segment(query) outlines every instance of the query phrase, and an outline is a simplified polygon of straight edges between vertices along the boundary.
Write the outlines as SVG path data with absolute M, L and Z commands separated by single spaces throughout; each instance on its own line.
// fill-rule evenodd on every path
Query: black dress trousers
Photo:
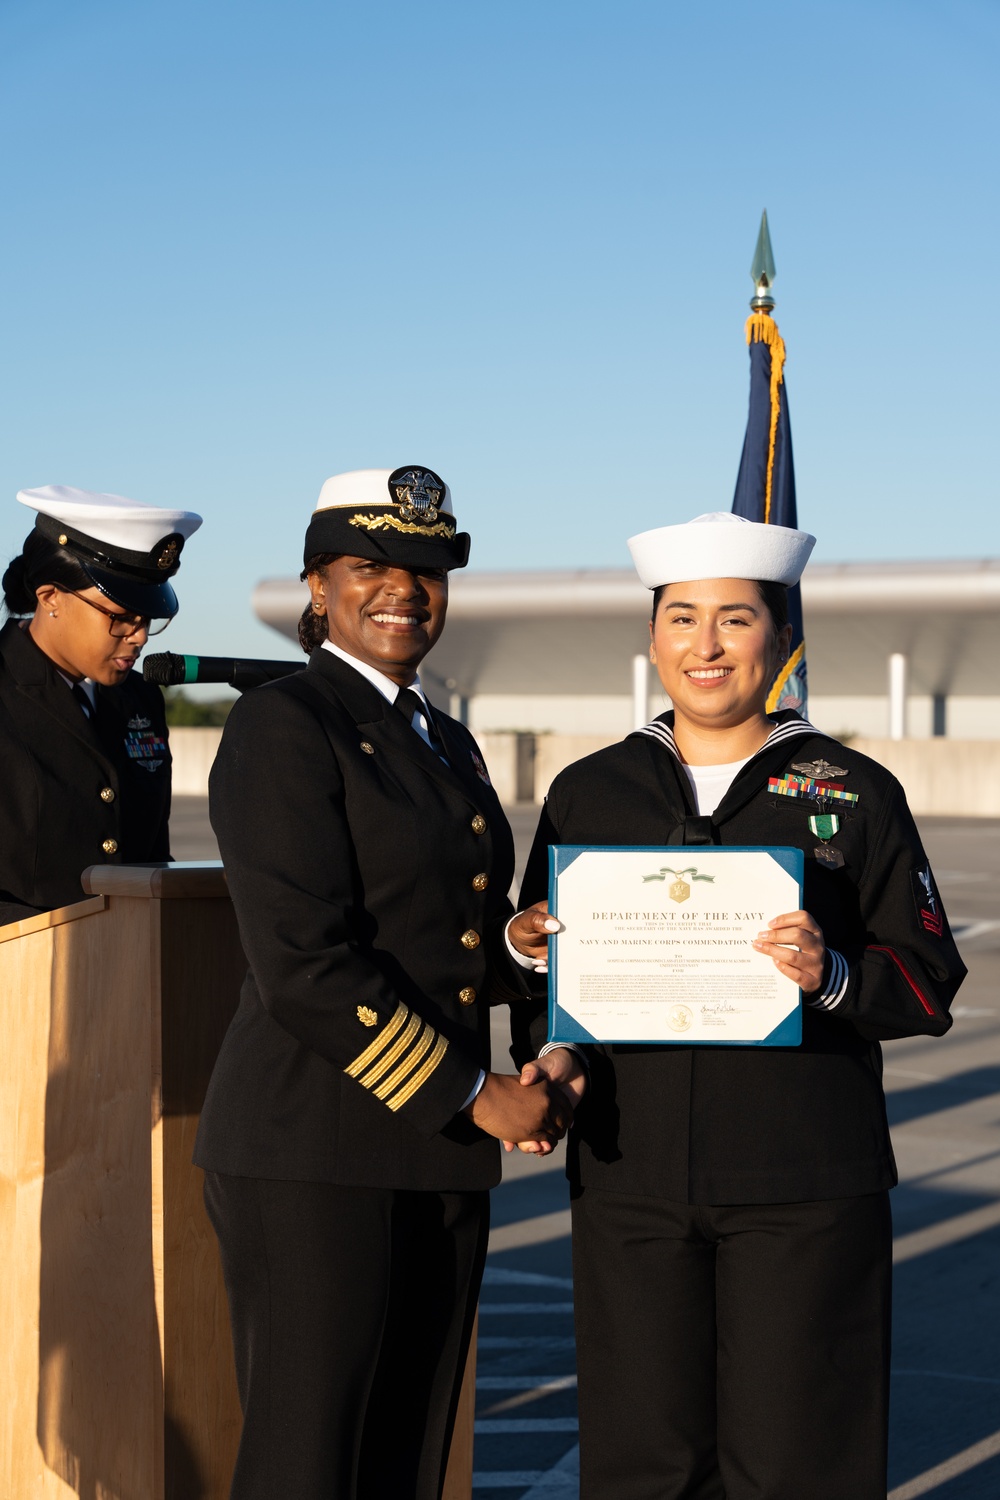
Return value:
M 222 1249 L 244 1426 L 230 1500 L 439 1500 L 485 1256 L 489 1217 L 489 1193 L 408 1191 L 238 1177 L 209 1172 L 204 1186 L 207 1208 Z
M 891 1221 L 887 1192 L 811 1203 L 701 1207 L 589 1188 L 574 1190 L 573 1241 L 581 1446 L 581 1500 L 885 1500 L 891 1272 Z

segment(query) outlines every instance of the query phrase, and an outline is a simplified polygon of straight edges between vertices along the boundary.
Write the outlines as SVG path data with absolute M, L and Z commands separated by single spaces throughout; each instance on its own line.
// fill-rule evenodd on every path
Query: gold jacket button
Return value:
M 484 834 L 487 829 L 487 821 L 482 815 L 477 813 L 471 821 L 471 827 L 473 832 L 478 835 Z
M 477 993 L 475 989 L 471 987 L 465 987 L 459 991 L 458 997 L 462 1005 L 470 1005 L 474 1003 L 476 999 Z
M 103 851 L 107 854 L 114 854 L 118 849 L 118 841 L 112 838 L 109 838 L 103 841 L 102 846 Z
M 375 749 L 371 743 L 363 740 L 360 744 L 360 748 L 363 753 L 370 755 L 374 755 Z
M 461 937 L 461 943 L 468 949 L 474 949 L 478 947 L 481 941 L 480 935 L 474 929 L 469 929 L 464 932 Z
M 473 877 L 471 884 L 474 891 L 481 892 L 488 888 L 489 880 L 487 873 L 479 873 Z
M 102 801 L 109 804 L 114 802 L 116 794 L 113 788 L 106 786 L 100 790 L 100 797 Z

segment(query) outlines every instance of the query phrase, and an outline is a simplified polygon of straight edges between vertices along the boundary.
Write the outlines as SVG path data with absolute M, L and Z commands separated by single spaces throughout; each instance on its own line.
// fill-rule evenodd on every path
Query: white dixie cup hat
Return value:
M 648 530 L 627 540 L 635 568 L 643 585 L 652 590 L 662 585 L 712 578 L 737 578 L 790 584 L 798 583 L 816 541 L 813 535 L 791 528 L 755 522 L 729 512 L 701 514 L 687 523 Z

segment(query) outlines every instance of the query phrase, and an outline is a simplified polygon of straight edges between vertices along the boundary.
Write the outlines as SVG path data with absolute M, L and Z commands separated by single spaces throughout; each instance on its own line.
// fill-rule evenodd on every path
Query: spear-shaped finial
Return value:
M 766 208 L 762 214 L 760 228 L 750 273 L 755 285 L 755 294 L 750 303 L 751 309 L 755 311 L 770 312 L 776 304 L 771 290 L 776 274 L 775 266 L 768 227 Z

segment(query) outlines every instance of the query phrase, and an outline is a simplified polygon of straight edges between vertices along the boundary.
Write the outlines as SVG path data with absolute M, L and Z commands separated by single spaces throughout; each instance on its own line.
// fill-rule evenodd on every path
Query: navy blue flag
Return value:
M 765 312 L 754 312 L 746 323 L 746 335 L 750 351 L 751 375 L 748 421 L 732 509 L 733 513 L 754 521 L 798 528 L 792 444 L 784 373 L 785 347 L 774 319 Z M 800 585 L 789 587 L 789 620 L 793 628 L 789 658 L 770 687 L 766 710 L 793 709 L 805 716 L 807 708 L 807 676 Z

